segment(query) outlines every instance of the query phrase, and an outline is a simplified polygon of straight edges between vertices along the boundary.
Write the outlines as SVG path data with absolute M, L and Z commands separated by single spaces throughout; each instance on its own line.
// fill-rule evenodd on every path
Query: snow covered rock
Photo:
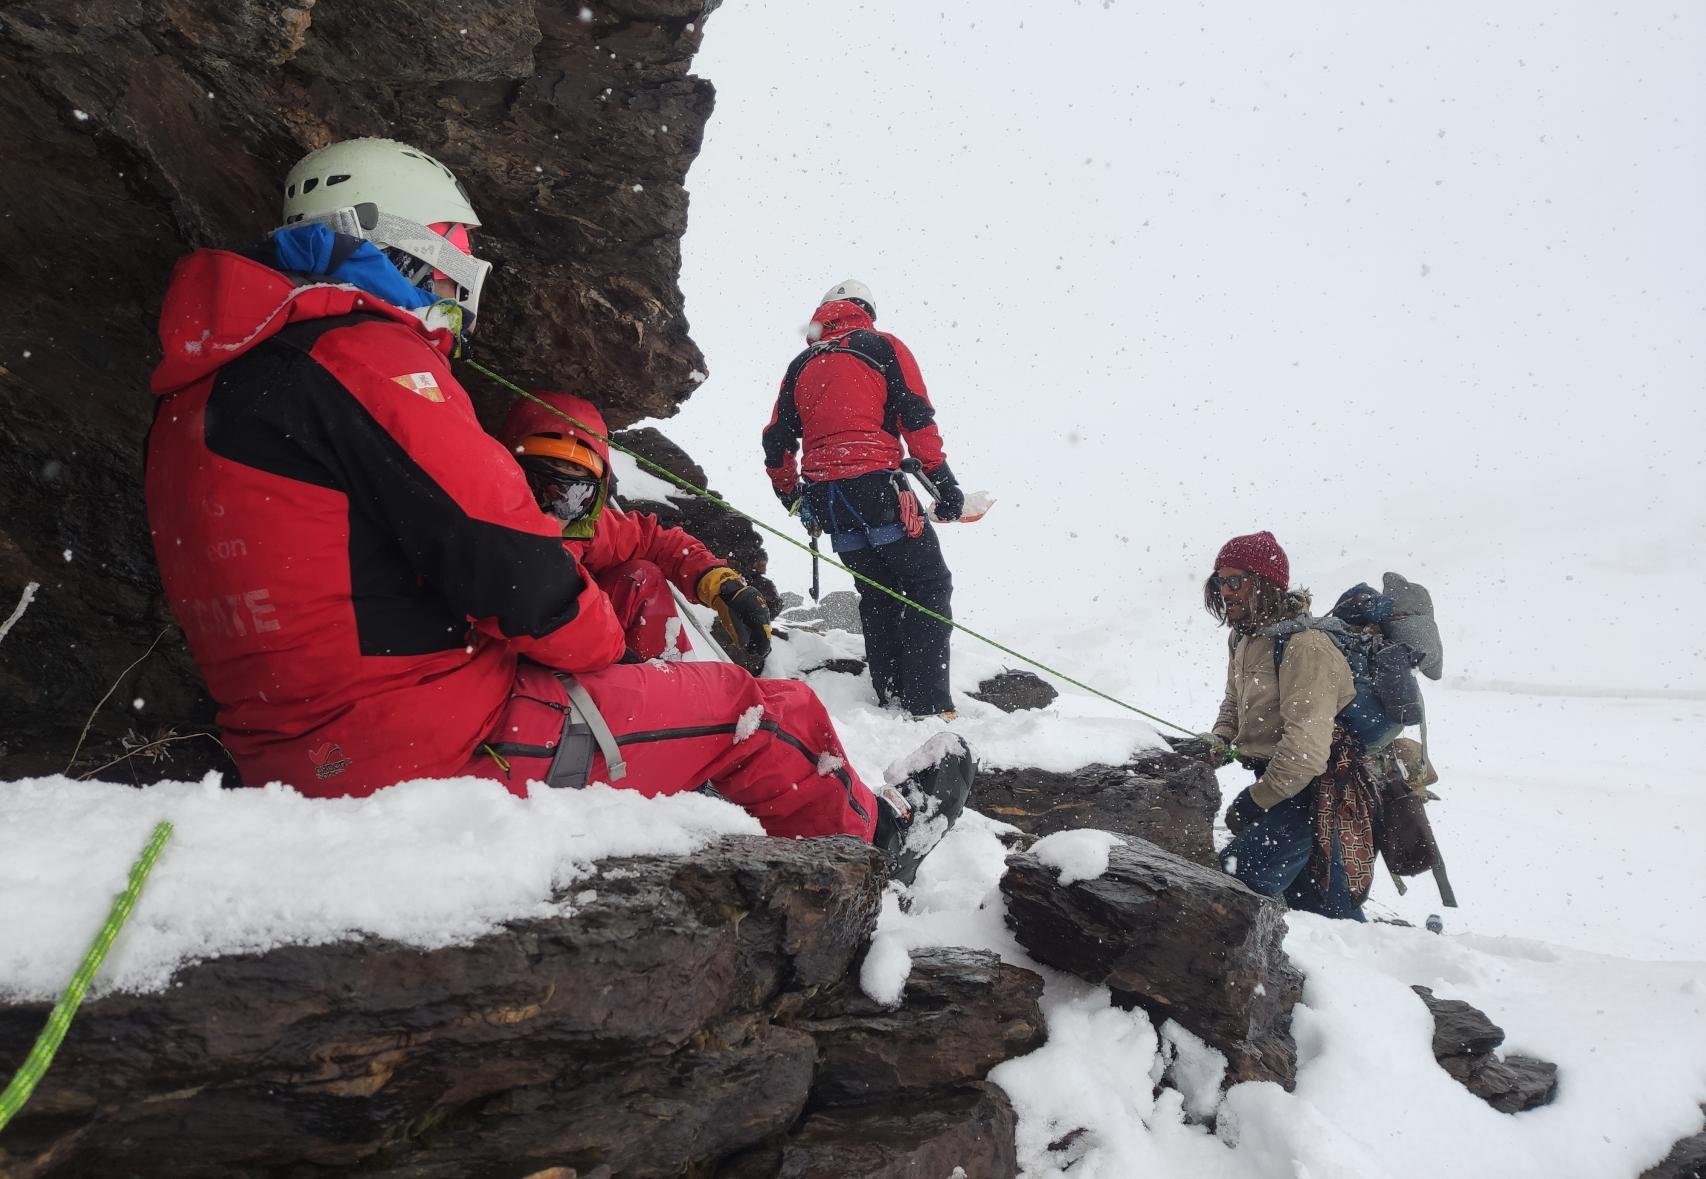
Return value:
M 1044 836 L 1075 828 L 1095 828 L 1142 839 L 1205 867 L 1216 867 L 1211 834 L 1220 803 L 1220 790 L 1212 770 L 1201 761 L 1167 750 L 1145 749 L 1123 766 L 1095 764 L 1064 773 L 1029 768 L 980 770 L 974 803 L 978 810 L 1033 835 Z
M 1046 1039 L 1040 999 L 1044 982 L 1035 972 L 1005 964 L 991 952 L 937 946 L 914 953 L 901 1007 L 889 1009 L 869 998 L 851 978 L 806 1001 L 795 1027 L 809 1032 L 818 1045 L 818 1066 L 811 1093 L 813 1105 L 835 1106 L 881 1099 L 983 1078 L 996 1064 L 1039 1048 Z
M 1285 927 L 1283 903 L 1256 894 L 1225 873 L 1193 863 L 1142 840 L 1131 839 L 1109 849 L 1107 869 L 1099 876 L 1062 886 L 1055 871 L 1033 852 L 1011 854 L 1000 887 L 1007 900 L 1007 922 L 1021 945 L 1038 961 L 1109 988 L 1118 1004 L 1143 1007 L 1157 1023 L 1171 1018 L 1227 1057 L 1227 1083 L 1249 1080 L 1275 1081 L 1289 1089 L 1295 1080 L 1296 1050 L 1290 1031 L 1290 1013 L 1300 994 L 1302 978 L 1282 949 Z
M 1007 712 L 1045 708 L 1059 696 L 1058 691 L 1044 679 L 1028 671 L 1009 669 L 981 682 L 971 696 Z
M 822 595 L 820 601 L 807 605 L 799 595 L 791 593 L 783 595 L 781 603 L 788 616 L 782 621 L 791 626 L 804 626 L 811 623 L 810 630 L 841 630 L 853 634 L 862 634 L 862 624 L 858 609 L 858 594 L 851 590 L 836 590 Z
M 1506 1033 L 1478 1009 L 1461 1000 L 1443 1000 L 1436 997 L 1430 988 L 1418 985 L 1412 988 L 1428 1007 L 1435 1021 L 1433 1052 L 1446 1072 L 1499 1112 L 1515 1113 L 1549 1104 L 1557 1092 L 1557 1066 L 1549 1062 L 1514 1054 L 1499 1058 L 1493 1052 L 1504 1040 Z
M 151 994 L 112 993 L 86 1003 L 43 1085 L 0 1140 L 0 1173 L 36 1176 L 111 1174 L 232 1176 L 310 1164 L 341 1170 L 395 1166 L 411 1175 L 529 1173 L 550 1167 L 611 1168 L 620 1175 L 675 1175 L 786 1132 L 805 1106 L 819 1052 L 811 1034 L 775 1022 L 774 1012 L 844 978 L 875 924 L 883 878 L 876 853 L 850 840 L 787 841 L 735 836 L 690 855 L 611 860 L 563 902 L 563 915 L 513 921 L 475 942 L 427 951 L 372 939 L 214 959 L 182 970 L 171 987 Z M 22 1061 L 49 1008 L 42 1002 L 0 1007 L 0 1060 Z
M 1706 1127 L 1701 1132 L 1677 1142 L 1662 1161 L 1641 1173 L 1639 1179 L 1706 1179 Z M 1702 1115 L 1706 1117 L 1706 1107 L 1702 1107 Z

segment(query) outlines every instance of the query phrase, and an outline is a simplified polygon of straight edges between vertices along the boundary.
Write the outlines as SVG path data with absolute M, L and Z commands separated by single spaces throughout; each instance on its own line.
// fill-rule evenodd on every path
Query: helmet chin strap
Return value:
M 425 266 L 441 272 L 458 286 L 459 296 L 456 300 L 470 318 L 476 316 L 483 283 L 493 267 L 491 263 L 465 253 L 425 225 L 381 211 L 373 203 L 364 203 L 305 218 L 296 223 L 323 222 L 338 232 L 372 242 L 377 246 L 401 251 Z M 404 276 L 418 283 L 419 273 Z

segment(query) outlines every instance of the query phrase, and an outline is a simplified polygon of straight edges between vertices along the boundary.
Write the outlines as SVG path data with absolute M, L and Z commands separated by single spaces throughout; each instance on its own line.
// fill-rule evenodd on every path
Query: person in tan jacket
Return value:
M 1349 663 L 1326 631 L 1343 624 L 1309 616 L 1309 591 L 1289 588 L 1289 559 L 1270 532 L 1235 537 L 1222 546 L 1204 590 L 1205 607 L 1232 630 L 1225 695 L 1212 731 L 1211 764 L 1225 764 L 1228 745 L 1257 778 L 1230 806 L 1225 820 L 1234 837 L 1219 854 L 1223 868 L 1256 891 L 1285 899 L 1293 909 L 1362 920 L 1361 905 L 1371 883 L 1373 862 L 1372 799 L 1360 751 L 1337 723 L 1337 715 L 1356 695 Z

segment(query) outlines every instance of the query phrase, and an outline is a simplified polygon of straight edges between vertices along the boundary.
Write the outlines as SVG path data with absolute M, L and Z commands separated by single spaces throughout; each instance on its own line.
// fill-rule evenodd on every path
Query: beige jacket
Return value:
M 1252 799 L 1265 809 L 1300 792 L 1327 768 L 1335 715 L 1355 697 L 1349 664 L 1329 637 L 1315 630 L 1303 630 L 1289 636 L 1277 678 L 1275 674 L 1273 638 L 1258 634 L 1239 638 L 1229 660 L 1226 693 L 1213 729 L 1214 735 L 1235 745 L 1241 756 L 1268 759 L 1267 771 L 1251 789 Z

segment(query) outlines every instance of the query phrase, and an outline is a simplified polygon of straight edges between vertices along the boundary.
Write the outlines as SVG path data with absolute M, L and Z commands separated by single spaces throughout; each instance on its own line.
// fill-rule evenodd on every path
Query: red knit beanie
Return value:
M 1234 537 L 1221 548 L 1215 559 L 1214 568 L 1234 567 L 1256 574 L 1283 588 L 1289 587 L 1289 559 L 1271 532 L 1261 531 L 1253 534 Z

